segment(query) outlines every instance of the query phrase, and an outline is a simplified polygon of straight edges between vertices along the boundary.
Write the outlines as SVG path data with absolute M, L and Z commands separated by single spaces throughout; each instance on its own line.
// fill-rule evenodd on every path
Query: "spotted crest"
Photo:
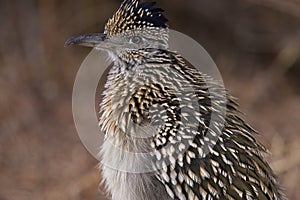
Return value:
M 163 9 L 155 7 L 156 2 L 140 2 L 140 0 L 125 0 L 120 7 L 116 12 L 108 21 L 105 27 L 105 34 L 111 36 L 123 33 L 127 31 L 133 30 L 152 29 L 150 28 L 157 29 L 163 29 L 167 28 L 167 20 L 163 14 Z

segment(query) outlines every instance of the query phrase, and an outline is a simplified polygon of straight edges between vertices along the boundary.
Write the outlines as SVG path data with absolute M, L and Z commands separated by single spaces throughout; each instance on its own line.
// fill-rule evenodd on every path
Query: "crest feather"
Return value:
M 140 29 L 147 28 L 167 28 L 167 20 L 163 14 L 164 9 L 154 7 L 155 2 L 145 2 L 141 3 L 140 0 L 125 0 L 115 14 L 108 21 L 105 27 L 105 33 L 109 35 L 113 35 L 121 33 L 130 30 Z

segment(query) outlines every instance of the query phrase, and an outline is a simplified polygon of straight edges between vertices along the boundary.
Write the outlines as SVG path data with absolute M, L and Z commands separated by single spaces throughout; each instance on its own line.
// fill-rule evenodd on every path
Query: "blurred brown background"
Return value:
M 0 167 L 0 200 L 24 200 L 57 199 L 88 200 L 104 199 L 104 190 L 98 187 L 101 176 L 96 168 L 97 162 L 85 149 L 79 140 L 73 122 L 71 108 L 73 82 L 77 71 L 81 63 L 90 50 L 85 48 L 64 48 L 64 42 L 68 37 L 82 33 L 101 32 L 106 21 L 120 5 L 121 0 L 0 0 L 0 7 Z M 246 119 L 261 133 L 257 138 L 271 150 L 272 154 L 269 159 L 290 199 L 295 200 L 300 199 L 299 187 L 300 183 L 300 43 L 300 0 L 171 0 L 160 0 L 157 4 L 166 10 L 166 15 L 169 19 L 171 28 L 182 32 L 194 38 L 207 49 L 217 64 L 223 76 L 226 87 L 238 98 Z

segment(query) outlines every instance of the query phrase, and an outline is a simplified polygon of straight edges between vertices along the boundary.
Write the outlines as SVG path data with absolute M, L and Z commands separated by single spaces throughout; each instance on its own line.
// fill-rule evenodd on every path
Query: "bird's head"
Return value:
M 147 2 L 141 3 L 140 0 L 125 0 L 115 14 L 110 18 L 105 26 L 104 33 L 86 34 L 70 38 L 66 43 L 66 45 L 74 44 L 91 47 L 101 50 L 104 50 L 118 55 L 123 52 L 137 51 L 137 50 L 150 48 L 161 49 L 168 48 L 168 29 L 166 24 L 167 20 L 162 13 L 162 9 L 154 7 L 155 2 Z

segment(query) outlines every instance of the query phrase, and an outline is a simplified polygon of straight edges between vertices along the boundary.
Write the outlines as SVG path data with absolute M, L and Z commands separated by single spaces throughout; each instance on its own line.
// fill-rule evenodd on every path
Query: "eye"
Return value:
M 133 36 L 132 38 L 131 36 L 130 42 L 137 44 L 140 44 L 142 42 L 142 38 L 138 36 Z

